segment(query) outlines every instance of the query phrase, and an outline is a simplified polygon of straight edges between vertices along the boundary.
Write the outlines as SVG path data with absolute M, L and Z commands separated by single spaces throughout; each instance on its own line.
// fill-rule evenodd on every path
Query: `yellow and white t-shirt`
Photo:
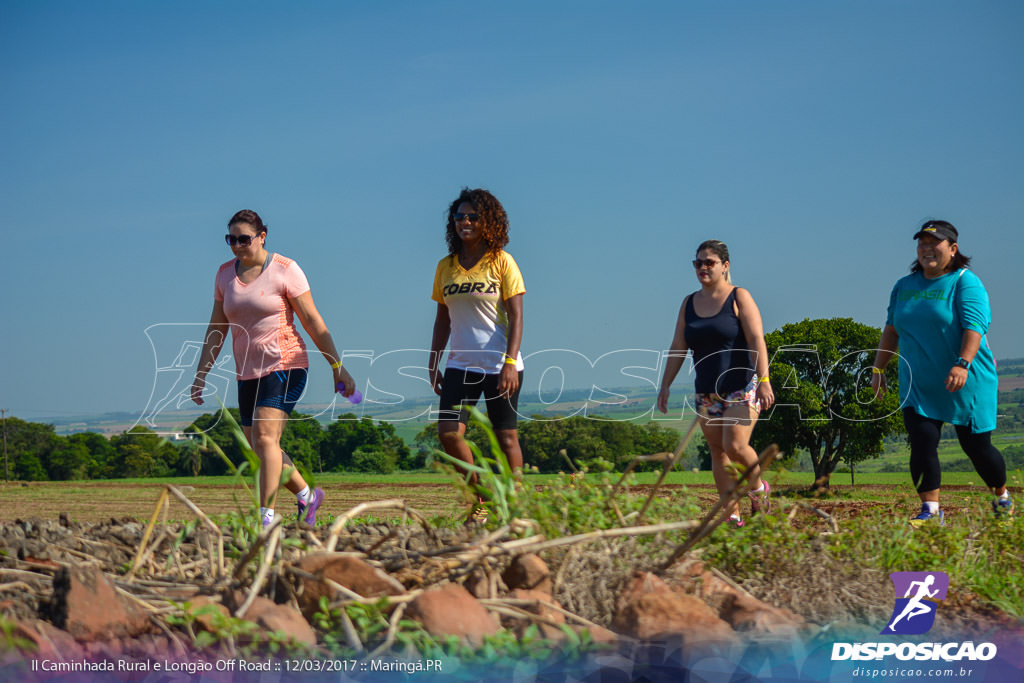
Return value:
M 433 287 L 432 300 L 447 306 L 451 323 L 450 349 L 446 367 L 495 374 L 501 371 L 507 346 L 507 326 L 508 322 L 505 300 L 525 292 L 525 286 L 519 269 L 512 256 L 500 249 L 497 253 L 485 255 L 468 271 L 459 264 L 457 255 L 445 256 L 437 265 Z M 522 356 L 519 352 L 516 365 L 517 370 L 523 370 Z

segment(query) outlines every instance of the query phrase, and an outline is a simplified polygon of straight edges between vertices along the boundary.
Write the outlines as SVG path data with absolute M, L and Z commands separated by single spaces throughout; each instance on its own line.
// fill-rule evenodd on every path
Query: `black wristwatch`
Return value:
M 967 360 L 962 357 L 958 357 L 954 364 L 954 365 L 962 368 L 966 370 L 970 370 L 969 369 L 971 362 Z

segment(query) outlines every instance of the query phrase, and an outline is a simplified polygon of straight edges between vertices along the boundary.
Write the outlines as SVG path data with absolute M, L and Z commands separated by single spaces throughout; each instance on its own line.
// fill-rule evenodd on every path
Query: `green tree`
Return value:
M 47 462 L 51 452 L 61 438 L 56 435 L 54 425 L 28 422 L 15 417 L 7 417 L 6 422 L 6 433 L 9 464 L 13 474 L 17 479 L 28 481 L 44 481 L 48 479 L 47 471 L 43 463 Z
M 57 443 L 51 451 L 46 462 L 47 472 L 51 480 L 76 480 L 85 479 L 90 468 L 92 457 L 88 446 L 79 439 L 63 438 L 58 437 Z
M 206 433 L 210 439 L 222 450 L 227 457 L 236 467 L 245 462 L 245 458 L 237 441 L 229 421 L 221 418 L 220 411 L 216 413 L 208 413 L 202 415 L 186 428 L 186 432 Z M 223 475 L 229 472 L 228 468 L 221 458 L 210 450 L 201 452 L 200 473 L 214 475 Z M 237 408 L 229 408 L 228 411 L 236 423 L 240 423 L 240 414 Z
M 329 425 L 320 443 L 320 455 L 325 471 L 366 471 L 368 459 L 365 453 L 384 453 L 382 461 L 392 462 L 391 472 L 397 467 L 397 463 L 410 457 L 409 448 L 396 433 L 394 426 L 386 422 L 375 423 L 371 418 L 365 417 L 358 419 L 352 413 L 342 415 Z M 359 448 L 362 454 L 356 463 L 354 455 Z
M 283 431 L 280 443 L 282 448 L 294 462 L 311 471 L 323 471 L 323 464 L 320 457 L 320 444 L 325 434 L 323 427 L 313 417 L 297 412 L 293 412 Z
M 623 470 L 636 456 L 674 450 L 680 435 L 673 429 L 651 422 L 645 424 L 580 416 L 574 416 L 559 420 L 541 419 L 526 421 L 520 424 L 520 438 L 523 448 L 525 462 L 544 472 L 564 471 L 570 468 L 566 458 L 572 461 L 574 467 L 595 470 Z M 645 463 L 638 469 L 656 469 L 662 466 L 657 463 Z
M 876 400 L 870 387 L 872 362 L 882 331 L 847 318 L 809 320 L 788 324 L 766 336 L 768 350 L 772 358 L 770 374 L 777 404 L 757 422 L 751 442 L 758 451 L 776 442 L 783 452 L 792 455 L 800 448 L 808 453 L 814 468 L 815 486 L 827 486 L 830 475 L 841 460 L 853 464 L 882 454 L 884 437 L 903 428 L 897 389 L 897 363 L 891 362 L 885 373 L 890 392 Z
M 113 457 L 114 449 L 108 437 L 103 434 L 92 432 L 83 432 L 67 436 L 68 441 L 84 445 L 89 451 L 88 465 L 84 474 L 84 478 L 90 479 L 102 477 L 108 461 Z
M 108 469 L 109 477 L 164 477 L 177 473 L 178 463 L 182 455 L 180 450 L 148 428 L 137 426 L 124 433 L 116 436 L 111 441 L 115 452 Z

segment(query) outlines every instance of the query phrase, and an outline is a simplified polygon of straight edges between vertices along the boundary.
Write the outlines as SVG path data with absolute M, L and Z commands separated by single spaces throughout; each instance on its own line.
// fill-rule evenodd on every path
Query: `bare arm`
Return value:
M 310 336 L 317 348 L 332 367 L 333 379 L 336 387 L 339 382 L 344 383 L 343 396 L 348 397 L 352 395 L 356 388 L 355 381 L 349 373 L 341 366 L 333 367 L 334 364 L 340 361 L 340 355 L 337 351 L 331 335 L 322 317 L 319 313 L 314 303 L 311 291 L 307 291 L 297 297 L 288 299 L 296 313 L 304 329 Z
M 882 333 L 874 361 L 872 373 L 872 388 L 875 394 L 876 398 L 885 394 L 887 389 L 884 370 L 898 350 L 899 337 L 893 325 L 886 325 Z
M 769 379 L 769 358 L 763 330 L 763 325 L 759 310 L 751 294 L 743 288 L 736 288 L 736 298 L 738 310 L 738 316 L 746 338 L 751 345 L 756 356 L 756 373 L 758 378 L 757 395 L 762 410 L 769 408 L 774 402 L 774 394 Z
M 445 304 L 438 303 L 433 330 L 430 355 L 428 362 L 428 370 L 431 386 L 436 394 L 440 395 L 442 378 L 439 367 L 441 356 L 450 336 L 451 326 L 449 311 Z
M 226 339 L 229 328 L 229 324 L 223 309 L 223 302 L 215 299 L 209 324 L 204 338 L 204 342 L 191 391 L 191 398 L 198 406 L 203 404 L 202 394 L 205 387 L 205 377 L 212 368 Z
M 523 294 L 518 294 L 505 300 L 506 311 L 508 320 L 507 331 L 507 341 L 506 358 L 516 359 L 519 354 L 524 324 L 523 307 Z M 510 363 L 503 363 L 498 385 L 499 395 L 513 395 L 519 384 L 518 372 L 515 365 Z
M 689 295 L 681 305 L 678 315 L 673 337 L 665 367 L 657 401 L 657 407 L 660 412 L 667 415 L 667 403 L 670 392 L 670 387 L 681 368 L 688 352 L 685 337 L 685 308 Z

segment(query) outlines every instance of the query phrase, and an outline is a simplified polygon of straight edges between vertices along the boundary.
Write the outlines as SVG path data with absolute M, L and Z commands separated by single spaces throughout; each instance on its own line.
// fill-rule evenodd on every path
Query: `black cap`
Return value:
M 924 235 L 931 235 L 940 240 L 947 240 L 953 243 L 958 242 L 958 232 L 955 227 L 945 221 L 927 221 L 913 237 L 915 240 Z

